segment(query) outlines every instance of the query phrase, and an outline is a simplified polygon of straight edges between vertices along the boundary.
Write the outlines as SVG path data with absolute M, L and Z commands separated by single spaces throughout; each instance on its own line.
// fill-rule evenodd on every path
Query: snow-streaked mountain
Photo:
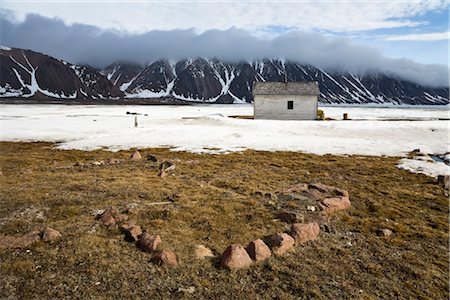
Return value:
M 22 98 L 40 100 L 54 99 L 99 101 L 104 100 L 127 101 L 137 99 L 144 104 L 146 99 L 152 99 L 153 103 L 159 99 L 207 103 L 239 103 L 252 102 L 252 86 L 255 81 L 303 81 L 318 80 L 321 92 L 320 102 L 326 104 L 408 104 L 437 105 L 449 103 L 449 88 L 431 88 L 380 72 L 362 75 L 344 73 L 330 72 L 294 62 L 274 59 L 266 59 L 249 62 L 244 61 L 232 63 L 215 59 L 193 58 L 176 61 L 170 60 L 159 60 L 147 65 L 142 65 L 129 62 L 117 62 L 100 71 L 88 66 L 79 66 L 33 51 L 0 46 L 0 98 Z
M 94 68 L 87 66 L 77 66 L 61 60 L 56 59 L 46 55 L 32 51 L 2 46 L 0 49 L 0 98 L 54 99 L 69 100 L 95 100 L 100 99 L 117 100 L 123 98 L 123 94 L 113 83 L 103 76 Z
M 254 81 L 285 81 L 301 81 L 318 80 L 321 92 L 320 102 L 326 104 L 419 104 L 428 105 L 449 103 L 449 89 L 427 87 L 383 73 L 375 72 L 371 74 L 361 75 L 345 73 L 327 72 L 318 68 L 293 62 L 274 59 L 266 59 L 249 62 L 229 63 L 214 59 L 195 58 L 171 62 L 164 60 L 159 60 L 147 66 L 141 70 L 117 63 L 101 71 L 109 78 L 127 78 L 126 87 L 122 82 L 115 83 L 124 91 L 127 98 L 151 98 L 168 97 L 187 101 L 213 103 L 239 103 L 252 101 L 252 86 Z

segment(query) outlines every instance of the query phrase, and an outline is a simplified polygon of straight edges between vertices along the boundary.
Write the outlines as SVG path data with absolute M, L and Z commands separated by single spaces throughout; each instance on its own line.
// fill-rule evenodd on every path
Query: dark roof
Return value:
M 253 95 L 320 95 L 319 85 L 317 81 L 306 81 L 302 82 L 286 82 L 288 83 L 280 82 L 255 82 L 253 86 Z

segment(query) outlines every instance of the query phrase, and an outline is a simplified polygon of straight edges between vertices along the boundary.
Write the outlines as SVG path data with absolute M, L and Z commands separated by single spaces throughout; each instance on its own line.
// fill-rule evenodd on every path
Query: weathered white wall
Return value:
M 313 120 L 317 118 L 318 96 L 298 95 L 254 95 L 254 113 L 255 119 L 267 119 L 290 120 Z M 293 101 L 294 105 L 292 110 L 287 109 L 287 101 Z

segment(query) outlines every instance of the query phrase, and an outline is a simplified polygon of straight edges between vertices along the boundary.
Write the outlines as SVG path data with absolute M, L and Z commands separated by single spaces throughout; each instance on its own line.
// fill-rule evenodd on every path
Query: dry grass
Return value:
M 397 158 L 320 156 L 288 152 L 250 152 L 221 155 L 203 155 L 159 149 L 145 149 L 140 152 L 176 162 L 175 176 L 157 177 L 157 164 L 145 161 L 126 161 L 117 165 L 73 167 L 74 163 L 113 158 L 126 159 L 131 152 L 95 151 L 91 152 L 55 150 L 49 143 L 4 143 L 0 144 L 1 159 L 0 234 L 19 235 L 35 227 L 50 226 L 61 231 L 64 238 L 53 244 L 38 242 L 27 250 L 0 250 L 0 297 L 23 298 L 133 298 L 137 297 L 156 298 L 277 298 L 282 299 L 305 298 L 329 299 L 340 298 L 403 298 L 448 299 L 448 253 L 448 194 L 429 177 L 410 173 L 396 168 Z M 237 272 L 221 269 L 215 261 L 197 261 L 193 259 L 194 246 L 202 243 L 219 255 L 230 243 L 248 244 L 251 240 L 286 228 L 286 224 L 272 218 L 275 206 L 257 192 L 274 192 L 297 182 L 309 182 L 314 180 L 348 189 L 352 200 L 352 210 L 332 216 L 330 232 L 322 232 L 319 240 L 310 243 L 281 258 L 271 258 L 268 262 Z M 106 229 L 93 219 L 92 210 L 113 206 L 122 209 L 134 202 L 140 208 L 135 220 L 147 230 L 161 235 L 164 246 L 174 249 L 180 257 L 181 265 L 173 269 L 161 268 L 149 263 L 150 256 L 124 240 L 118 229 Z M 378 228 L 389 228 L 395 233 L 390 237 L 379 237 L 375 233 Z M 196 291 L 191 295 L 178 289 L 194 286 Z M 175 201 L 169 205 L 148 205 L 168 199 Z

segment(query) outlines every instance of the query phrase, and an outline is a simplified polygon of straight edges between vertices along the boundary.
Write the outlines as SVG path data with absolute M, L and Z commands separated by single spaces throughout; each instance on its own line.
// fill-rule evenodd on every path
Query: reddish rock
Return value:
M 126 240 L 131 241 L 138 241 L 139 237 L 142 233 L 142 230 L 140 226 L 135 224 L 125 224 L 121 226 L 126 238 Z
M 159 166 L 159 171 L 158 176 L 163 177 L 165 177 L 167 174 L 167 172 L 175 170 L 176 166 L 171 162 L 167 161 L 163 161 Z
M 318 224 L 315 222 L 311 222 L 313 223 L 308 223 L 304 224 L 300 223 L 293 224 L 291 228 L 291 234 L 293 238 L 294 238 L 297 245 L 305 243 L 308 241 L 317 239 L 318 236 L 320 232 L 320 228 Z
M 131 160 L 141 160 L 142 158 L 142 157 L 139 151 L 137 150 L 135 151 L 134 151 L 132 155 L 130 157 Z
M 224 251 L 221 257 L 221 264 L 225 267 L 231 269 L 241 269 L 246 268 L 250 266 L 252 262 L 252 260 L 244 248 L 239 244 L 232 244 Z
M 261 239 L 256 239 L 258 240 L 253 241 L 248 244 L 246 248 L 245 248 L 251 259 L 257 262 L 266 260 L 267 259 L 271 256 L 271 252 L 269 248 Z
M 349 193 L 347 190 L 332 186 L 327 185 L 320 183 L 312 183 L 308 186 L 311 190 L 315 189 L 323 193 L 329 194 L 331 196 L 340 196 L 349 198 Z
M 112 214 L 111 210 L 106 210 L 106 211 L 102 213 L 99 217 L 99 220 L 106 226 L 110 226 L 116 224 L 116 221 Z
M 31 231 L 20 237 L 12 236 L 0 236 L 0 249 L 4 249 L 11 248 L 11 249 L 18 248 L 24 248 L 40 240 L 40 232 L 38 231 Z
M 150 235 L 149 233 L 145 232 L 139 236 L 138 246 L 144 251 L 148 252 L 152 252 L 156 251 L 158 247 L 161 243 L 162 241 L 159 235 Z
M 158 252 L 153 256 L 152 261 L 157 264 L 160 265 L 164 265 L 170 267 L 174 267 L 178 266 L 178 260 L 177 256 L 174 251 L 168 250 L 163 250 Z
M 340 196 L 342 197 L 327 198 L 322 201 L 320 205 L 320 206 L 326 213 L 330 213 L 342 210 L 348 209 L 351 207 L 351 203 L 348 197 Z
M 283 254 L 292 249 L 295 243 L 295 242 L 294 238 L 286 233 L 276 233 L 269 238 L 268 243 L 271 248 L 274 255 L 279 256 L 283 255 Z
M 49 227 L 48 227 L 44 229 L 42 235 L 42 239 L 46 242 L 52 242 L 57 240 L 62 237 L 62 234 L 58 231 Z

